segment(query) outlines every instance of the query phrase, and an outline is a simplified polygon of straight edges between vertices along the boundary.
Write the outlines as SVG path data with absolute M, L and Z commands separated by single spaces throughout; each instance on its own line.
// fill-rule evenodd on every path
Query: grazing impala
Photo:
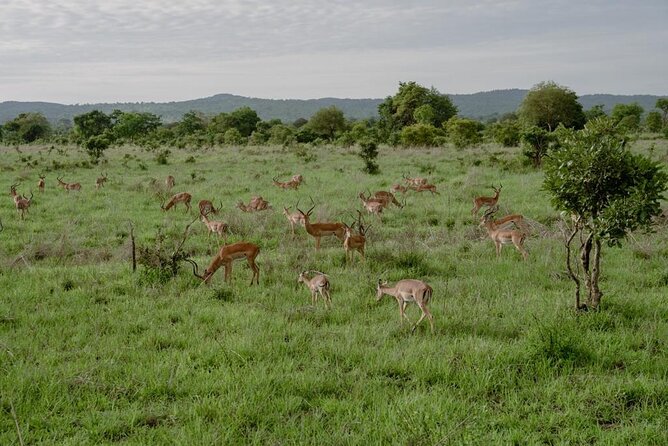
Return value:
M 376 215 L 380 219 L 382 213 L 386 205 L 386 201 L 384 200 L 377 199 L 373 197 L 365 197 L 364 193 L 360 191 L 359 197 L 363 204 L 363 207 L 370 213 Z
M 198 204 L 200 215 L 209 214 L 218 214 L 219 211 L 222 206 L 222 201 L 220 204 L 218 209 L 216 209 L 211 201 L 207 200 L 200 200 Z
M 12 195 L 15 205 L 16 209 L 20 214 L 20 218 L 24 220 L 24 215 L 28 210 L 32 202 L 33 194 L 31 190 L 31 197 L 28 199 L 27 197 L 16 194 L 16 185 L 12 185 L 10 188 L 10 194 Z
M 163 211 L 167 211 L 177 204 L 183 202 L 186 208 L 186 213 L 190 212 L 191 208 L 190 202 L 192 198 L 191 194 L 184 192 L 173 195 L 170 199 L 165 206 L 164 201 L 161 204 L 161 208 Z
M 168 190 L 170 190 L 174 187 L 175 183 L 175 179 L 172 175 L 168 175 L 165 180 L 165 184 Z
M 396 198 L 391 192 L 383 191 L 376 191 L 373 198 L 378 200 L 384 202 L 384 207 L 388 207 L 390 203 L 400 208 L 403 208 L 403 206 Z
M 418 186 L 423 184 L 427 184 L 427 179 L 420 177 L 411 178 L 406 176 L 404 173 L 402 176 L 405 182 L 407 183 L 408 187 L 414 186 Z
M 404 319 L 410 321 L 405 313 L 405 309 L 408 303 L 415 302 L 422 311 L 422 315 L 412 329 L 413 332 L 423 319 L 427 317 L 431 326 L 432 334 L 434 330 L 433 318 L 427 306 L 432 296 L 433 290 L 429 285 L 422 281 L 411 279 L 405 279 L 398 282 L 392 287 L 388 286 L 387 282 L 382 283 L 380 279 L 378 280 L 376 297 L 377 301 L 381 300 L 384 294 L 394 296 L 399 306 L 400 318 L 402 325 Z
M 310 280 L 307 276 L 308 271 L 303 271 L 298 275 L 297 283 L 304 283 L 309 289 L 311 293 L 312 305 L 316 307 L 317 301 L 317 295 L 320 294 L 324 301 L 327 308 L 331 308 L 331 304 L 330 283 L 326 274 L 315 271 L 312 271 L 316 273 Z
M 37 184 L 38 189 L 40 193 L 43 193 L 45 188 L 45 176 L 43 175 L 39 175 L 39 180 Z
M 409 188 L 400 184 L 393 184 L 390 189 L 392 193 L 403 193 L 407 192 L 408 189 Z
M 431 184 L 423 183 L 425 184 L 413 185 L 409 186 L 410 189 L 415 191 L 417 192 L 421 192 L 428 191 L 432 193 L 432 195 L 437 194 L 441 195 L 440 194 L 440 193 L 436 191 L 436 186 L 432 184 Z
M 60 186 L 65 190 L 69 192 L 71 190 L 81 191 L 81 184 L 79 183 L 69 183 L 63 182 L 61 177 L 57 177 L 57 180 Z
M 229 228 L 228 224 L 221 221 L 212 221 L 208 219 L 208 213 L 202 213 L 201 218 L 202 222 L 207 226 L 208 230 L 208 239 L 211 235 L 212 232 L 218 235 L 218 237 L 223 237 L 225 244 L 227 241 L 226 233 Z
M 193 274 L 202 280 L 207 284 L 210 283 L 211 278 L 216 271 L 222 266 L 224 266 L 224 281 L 231 283 L 232 264 L 236 260 L 246 259 L 249 266 L 253 272 L 250 285 L 252 286 L 255 281 L 259 286 L 259 267 L 256 265 L 255 260 L 261 249 L 255 244 L 241 241 L 231 244 L 222 246 L 202 275 L 198 274 L 198 266 L 194 261 L 188 260 L 193 266 Z
M 484 226 L 487 230 L 489 237 L 495 242 L 497 258 L 499 257 L 503 245 L 512 243 L 521 254 L 526 261 L 528 253 L 523 246 L 527 235 L 521 230 L 511 230 L 498 228 L 491 217 L 492 213 L 488 210 L 481 219 L 480 226 Z
M 104 184 L 107 180 L 107 175 L 106 173 L 99 177 L 97 178 L 95 183 L 95 187 L 97 191 L 100 187 L 104 186 Z
M 492 185 L 492 189 L 495 191 L 495 195 L 492 197 L 483 196 L 475 197 L 473 201 L 474 206 L 471 211 L 472 215 L 477 215 L 480 209 L 484 206 L 490 208 L 494 207 L 497 204 L 502 186 L 501 184 L 498 189 Z
M 297 209 L 304 218 L 304 225 L 308 234 L 315 238 L 316 250 L 319 250 L 321 237 L 326 236 L 336 236 L 339 240 L 343 241 L 345 236 L 345 224 L 338 222 L 316 223 L 310 223 L 310 217 L 315 206 L 315 205 L 305 213 L 298 208 Z
M 276 177 L 275 176 L 272 180 L 273 184 L 278 187 L 286 190 L 289 189 L 293 189 L 297 190 L 299 187 L 300 183 L 292 180 L 287 182 L 283 182 L 277 181 Z
M 294 229 L 295 225 L 299 225 L 304 226 L 304 217 L 301 213 L 297 212 L 292 213 L 288 212 L 291 207 L 283 207 L 283 213 L 288 221 L 291 227 L 292 234 L 294 235 L 295 233 Z

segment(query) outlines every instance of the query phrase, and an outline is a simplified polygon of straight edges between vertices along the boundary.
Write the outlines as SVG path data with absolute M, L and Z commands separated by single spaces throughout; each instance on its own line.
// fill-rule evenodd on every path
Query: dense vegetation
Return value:
M 71 145 L 32 144 L 0 149 L 0 191 L 17 182 L 21 193 L 33 190 L 39 173 L 46 173 L 47 191 L 37 195 L 24 222 L 19 219 L 9 196 L 0 201 L 0 290 L 0 348 L 0 444 L 17 444 L 19 431 L 25 444 L 298 443 L 339 444 L 553 443 L 666 444 L 668 407 L 668 306 L 666 302 L 668 245 L 665 219 L 657 220 L 656 233 L 635 233 L 620 247 L 605 250 L 602 311 L 581 313 L 572 311 L 572 284 L 565 271 L 562 220 L 542 186 L 544 174 L 525 162 L 521 149 L 486 143 L 470 148 L 378 148 L 379 175 L 366 175 L 356 149 L 310 144 L 188 148 L 111 146 L 95 166 L 86 152 Z M 184 263 L 174 279 L 140 263 L 137 273 L 130 271 L 130 220 L 139 248 L 172 250 L 195 215 L 178 208 L 167 213 L 159 209 L 166 174 L 176 175 L 176 191 L 190 191 L 196 199 L 222 201 L 221 217 L 231 225 L 230 241 L 247 240 L 260 244 L 260 286 L 249 288 L 250 269 L 237 263 L 232 285 L 224 284 L 219 271 L 210 286 L 201 286 Z M 408 193 L 404 210 L 388 209 L 380 222 L 371 218 L 366 262 L 346 265 L 340 242 L 324 238 L 322 251 L 315 253 L 313 240 L 300 228 L 294 238 L 280 212 L 283 207 L 315 200 L 317 219 L 352 219 L 360 190 L 386 189 L 405 174 L 424 175 L 437 185 L 441 195 Z M 525 214 L 532 229 L 528 262 L 508 246 L 497 260 L 492 243 L 470 213 L 472 197 L 489 193 L 491 184 L 502 184 L 501 210 Z M 400 325 L 396 303 L 390 298 L 375 303 L 375 283 L 380 277 L 393 281 L 408 277 L 425 279 L 434 289 L 435 334 L 424 324 L 414 334 Z M 333 286 L 333 310 L 310 306 L 309 293 L 295 282 L 302 268 L 329 273 Z M 200 265 L 212 258 L 218 243 L 197 222 L 183 247 Z M 665 165 L 668 161 L 666 140 L 640 140 L 629 147 Z M 233 204 L 259 193 L 273 204 L 274 211 L 244 215 Z M 271 186 L 272 177 L 288 178 L 298 172 L 306 178 L 300 191 L 285 191 Z M 56 189 L 55 176 L 83 183 L 80 194 Z M 102 171 L 110 180 L 97 192 L 92 185 Z M 407 312 L 414 322 L 419 312 L 413 305 Z

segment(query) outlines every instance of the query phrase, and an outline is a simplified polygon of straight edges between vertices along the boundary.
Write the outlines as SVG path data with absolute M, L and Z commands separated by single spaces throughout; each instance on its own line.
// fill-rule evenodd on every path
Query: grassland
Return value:
M 173 152 L 167 165 L 155 162 L 155 154 L 136 148 L 110 149 L 104 164 L 92 167 L 76 148 L 0 148 L 0 191 L 20 181 L 19 192 L 36 191 L 27 220 L 19 220 L 9 195 L 0 201 L 0 215 L 5 227 L 0 238 L 0 444 L 32 444 L 403 444 L 667 444 L 668 438 L 668 235 L 663 225 L 653 234 L 636 234 L 620 248 L 606 248 L 602 262 L 603 311 L 575 315 L 571 283 L 565 274 L 557 214 L 541 189 L 542 173 L 522 164 L 518 150 L 488 146 L 464 151 L 381 149 L 379 176 L 366 176 L 353 150 L 324 147 L 315 149 L 249 148 Z M 231 224 L 231 241 L 246 240 L 259 244 L 260 286 L 247 287 L 252 272 L 242 263 L 235 264 L 233 285 L 224 284 L 219 271 L 210 286 L 201 286 L 185 266 L 174 279 L 162 281 L 143 267 L 131 273 L 128 220 L 133 222 L 138 246 L 155 246 L 159 232 L 165 246 L 173 246 L 194 216 L 179 209 L 162 213 L 156 184 L 169 174 L 176 176 L 175 192 L 190 191 L 196 200 L 207 198 L 223 204 L 222 218 Z M 406 208 L 387 210 L 382 222 L 367 219 L 371 226 L 365 264 L 346 265 L 340 242 L 325 238 L 320 253 L 302 227 L 293 238 L 280 209 L 314 197 L 317 219 L 351 219 L 359 191 L 385 189 L 405 172 L 427 176 L 437 184 L 441 195 L 408 194 Z M 470 216 L 471 197 L 492 191 L 489 185 L 502 183 L 501 209 L 526 215 L 532 222 L 528 262 L 508 246 L 497 260 L 493 245 Z M 376 303 L 374 285 L 379 276 L 391 281 L 411 277 L 426 280 L 434 289 L 435 334 L 425 322 L 415 333 L 400 325 L 396 303 L 390 297 Z M 302 268 L 328 272 L 333 285 L 333 310 L 311 306 L 309 292 L 295 281 Z M 198 222 L 184 247 L 201 264 L 206 264 L 218 248 Z M 272 203 L 274 212 L 243 214 L 233 204 L 259 193 Z M 287 177 L 301 172 L 307 181 L 299 191 L 281 191 L 270 184 L 272 176 Z M 668 164 L 668 143 L 642 140 L 634 148 Z M 81 193 L 67 193 L 55 186 L 57 175 L 84 185 Z M 110 180 L 101 191 L 94 191 L 94 179 L 106 171 Z M 47 173 L 47 191 L 36 193 L 38 173 Z M 420 314 L 414 305 L 407 312 L 413 321 Z

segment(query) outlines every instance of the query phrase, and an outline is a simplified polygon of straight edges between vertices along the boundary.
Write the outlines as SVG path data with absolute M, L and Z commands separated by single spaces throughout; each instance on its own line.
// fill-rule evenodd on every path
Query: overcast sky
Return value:
M 396 93 L 398 82 L 412 80 L 445 93 L 465 93 L 508 88 L 529 88 L 542 80 L 553 80 L 582 94 L 599 93 L 668 95 L 668 0 L 579 1 L 497 0 L 294 0 L 0 0 L 0 100 L 41 101 L 68 103 L 174 101 L 227 93 L 264 98 L 383 97 Z

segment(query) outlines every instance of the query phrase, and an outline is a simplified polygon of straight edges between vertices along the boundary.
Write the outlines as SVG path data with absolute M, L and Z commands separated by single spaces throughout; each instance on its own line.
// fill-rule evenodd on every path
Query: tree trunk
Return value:
M 571 244 L 574 238 L 577 234 L 579 232 L 579 228 L 576 226 L 566 242 L 566 246 L 567 252 L 566 260 L 567 270 L 571 279 L 575 282 L 575 309 L 578 310 L 580 309 L 580 289 L 581 285 L 578 276 L 574 272 L 572 268 L 571 261 Z
M 600 270 L 601 240 L 597 238 L 594 244 L 594 255 L 592 271 L 591 276 L 591 290 L 589 294 L 590 298 L 589 304 L 592 309 L 597 310 L 599 307 L 602 294 L 599 288 Z
M 592 302 L 592 276 L 590 270 L 590 259 L 591 255 L 593 234 L 590 233 L 587 238 L 581 246 L 580 260 L 583 269 L 585 284 L 587 291 L 587 302 L 590 303 Z M 587 308 L 584 305 L 582 309 Z

